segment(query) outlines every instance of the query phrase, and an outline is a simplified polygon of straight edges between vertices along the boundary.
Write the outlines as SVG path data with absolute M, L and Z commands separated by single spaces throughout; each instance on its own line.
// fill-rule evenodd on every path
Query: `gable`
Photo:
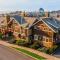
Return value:
M 56 32 L 58 32 L 59 29 L 60 31 L 60 21 L 56 20 L 58 19 L 52 18 L 48 18 L 41 20 L 53 30 Z
M 42 21 L 39 21 L 36 25 L 40 30 L 48 32 L 48 31 L 53 32 L 54 32 L 49 26 Z
M 58 20 L 51 18 L 45 18 L 43 19 L 39 18 L 37 22 L 34 24 L 31 25 L 33 26 L 42 21 L 45 25 L 46 25 L 54 32 L 58 32 L 58 31 L 60 28 L 60 22 Z
M 13 15 L 15 16 L 10 16 L 13 17 L 19 24 L 23 24 L 26 23 L 25 19 L 22 17 L 18 15 Z

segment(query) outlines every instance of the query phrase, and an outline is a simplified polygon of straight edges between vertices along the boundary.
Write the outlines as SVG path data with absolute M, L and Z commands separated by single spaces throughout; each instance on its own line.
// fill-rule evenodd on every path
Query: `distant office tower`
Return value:
M 39 16 L 41 16 L 41 17 L 45 15 L 44 9 L 42 8 L 40 8 L 39 11 Z

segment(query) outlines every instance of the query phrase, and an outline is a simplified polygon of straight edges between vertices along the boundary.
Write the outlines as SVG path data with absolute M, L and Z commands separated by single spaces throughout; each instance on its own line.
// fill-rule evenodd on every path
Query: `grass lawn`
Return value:
M 46 60 L 46 59 L 36 54 L 26 50 L 19 48 L 15 48 L 15 49 L 24 53 L 35 58 L 37 59 L 35 60 Z

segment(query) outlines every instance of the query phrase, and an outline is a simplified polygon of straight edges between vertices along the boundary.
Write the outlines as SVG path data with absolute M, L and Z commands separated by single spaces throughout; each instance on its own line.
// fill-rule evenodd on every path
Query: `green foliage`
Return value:
M 8 32 L 8 36 L 13 36 L 13 32 Z
M 12 39 L 8 41 L 8 42 L 12 44 L 16 43 L 16 40 Z
M 42 52 L 47 53 L 47 48 L 43 47 L 44 48 L 38 48 L 37 50 Z
M 59 46 L 56 45 L 52 47 L 47 50 L 47 52 L 48 54 L 52 54 L 57 48 Z
M 13 36 L 8 36 L 7 38 L 8 40 L 12 40 L 13 38 Z
M 36 42 L 30 46 L 30 48 L 37 49 L 41 46 L 37 43 L 39 42 Z
M 57 46 L 58 45 L 56 45 L 52 47 L 47 49 L 48 48 L 42 47 L 44 48 L 39 48 L 36 50 L 49 54 L 51 54 L 56 50 Z
M 18 45 L 24 45 L 25 41 L 23 40 L 17 40 L 16 43 Z
M 31 52 L 24 49 L 18 48 L 14 48 L 20 51 L 33 57 L 37 59 L 38 60 L 46 60 L 46 59 L 36 54 Z
M 2 39 L 3 34 L 1 32 L 0 35 L 0 39 Z

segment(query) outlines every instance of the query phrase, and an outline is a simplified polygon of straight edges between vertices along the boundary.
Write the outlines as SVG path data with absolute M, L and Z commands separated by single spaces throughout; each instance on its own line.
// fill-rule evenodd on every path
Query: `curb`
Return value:
M 9 48 L 13 49 L 18 52 L 19 52 L 20 55 L 20 52 L 23 53 L 23 54 L 33 58 L 33 59 L 37 60 L 37 58 L 33 57 L 30 55 L 20 51 L 10 46 Z
M 42 52 L 40 52 L 36 50 L 25 47 L 20 46 L 12 44 L 10 44 L 4 41 L 0 41 L 0 44 L 10 47 L 10 46 L 14 47 L 21 48 L 34 53 L 45 58 L 48 60 L 60 60 L 60 59 L 50 55 L 46 54 Z M 39 54 L 37 54 L 37 53 L 38 53 Z

